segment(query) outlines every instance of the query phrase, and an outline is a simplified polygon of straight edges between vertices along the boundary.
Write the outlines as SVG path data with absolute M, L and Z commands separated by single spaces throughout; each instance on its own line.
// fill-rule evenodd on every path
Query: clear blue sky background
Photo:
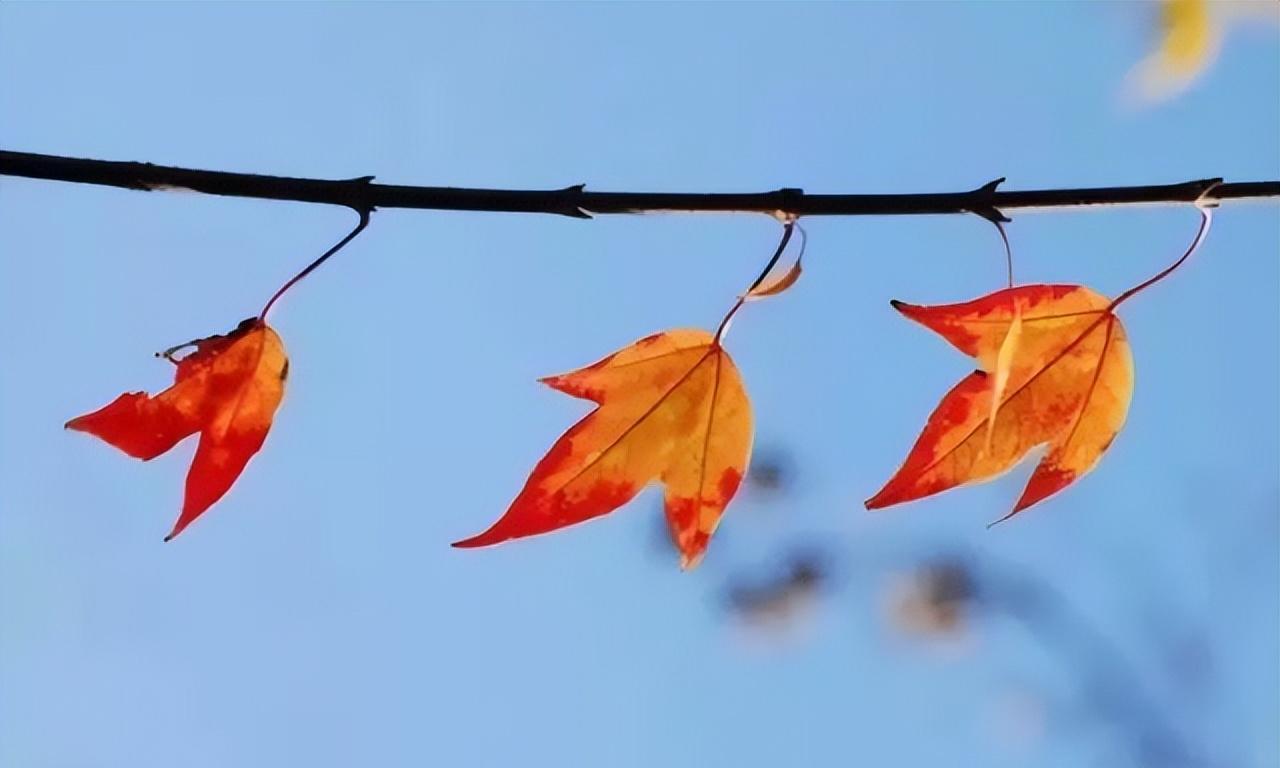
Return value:
M 1123 307 L 1137 362 L 1137 388 L 1127 427 L 1097 470 L 1069 491 L 991 532 L 982 526 L 1009 508 L 1028 472 L 872 516 L 860 504 L 897 466 L 935 402 L 971 365 L 937 338 L 894 315 L 886 301 L 953 302 L 999 288 L 1004 262 L 990 226 L 967 217 L 810 220 L 807 273 L 792 293 L 742 313 L 729 340 L 756 408 L 758 445 L 783 446 L 797 464 L 796 488 L 779 502 L 747 496 L 730 510 L 702 568 L 686 575 L 653 541 L 656 491 L 603 520 L 482 552 L 447 547 L 498 517 L 548 444 L 586 408 L 534 383 L 664 327 L 712 326 L 773 246 L 778 225 L 765 217 L 614 217 L 588 222 L 548 217 L 383 211 L 362 238 L 280 304 L 273 319 L 292 356 L 291 387 L 266 446 L 227 498 L 173 544 L 160 543 L 176 515 L 193 441 L 146 465 L 60 425 L 127 390 L 164 388 L 171 372 L 153 351 L 231 327 L 353 223 L 342 209 L 0 179 L 0 674 L 0 765 L 29 768 L 411 765 L 759 765 L 980 766 L 1117 764 L 1113 732 L 1083 717 L 1051 717 L 1041 736 L 1025 744 L 993 733 L 992 718 L 1012 685 L 1066 695 L 1071 677 L 1010 626 L 979 626 L 956 654 L 905 641 L 884 622 L 882 554 L 964 545 L 1035 571 L 1119 645 L 1173 721 L 1236 765 L 1276 766 L 1280 713 L 1277 522 L 1280 408 L 1280 207 L 1224 207 L 1205 247 L 1179 274 Z M 10 149 L 268 173 L 452 185 L 657 190 L 951 191 L 1007 175 L 1009 188 L 1280 177 L 1280 50 L 1274 25 L 1233 28 L 1217 65 L 1181 99 L 1135 110 L 1118 98 L 1125 74 L 1152 44 L 1154 6 L 1122 3 L 569 5 L 46 5 L 0 4 L 0 145 Z M 1020 280 L 1081 282 L 1114 295 L 1180 253 L 1197 223 L 1187 208 L 1020 215 L 1010 229 Z M 765 565 L 785 542 L 816 535 L 844 558 L 845 580 L 799 635 L 781 643 L 747 642 L 717 603 L 727 576 Z M 1161 651 L 1181 622 L 1204 631 L 1204 664 L 1170 661 Z

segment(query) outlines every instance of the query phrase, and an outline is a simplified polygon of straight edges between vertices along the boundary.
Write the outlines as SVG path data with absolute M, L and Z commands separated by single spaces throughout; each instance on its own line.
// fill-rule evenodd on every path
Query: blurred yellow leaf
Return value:
M 1157 48 L 1136 67 L 1130 78 L 1142 101 L 1153 102 L 1169 98 L 1184 90 L 1207 69 L 1217 52 L 1221 35 L 1208 0 L 1164 0 L 1161 4 L 1159 19 L 1161 34 Z

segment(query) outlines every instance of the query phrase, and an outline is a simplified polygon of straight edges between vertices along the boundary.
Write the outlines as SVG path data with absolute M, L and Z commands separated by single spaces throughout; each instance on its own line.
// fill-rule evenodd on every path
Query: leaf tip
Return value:
M 1022 509 L 1015 507 L 1015 509 L 1004 516 L 996 520 L 989 523 L 985 527 L 986 530 L 990 530 L 994 527 L 1009 520 Z
M 84 431 L 88 431 L 85 426 L 87 418 L 89 414 L 78 416 L 66 421 L 63 426 L 63 430 Z
M 875 494 L 863 501 L 864 508 L 869 511 L 877 511 L 884 508 L 895 505 L 904 501 L 900 492 L 896 485 L 897 478 L 896 476 Z
M 692 571 L 700 565 L 706 554 L 707 545 L 709 542 L 709 536 L 699 535 L 692 545 L 682 550 L 680 556 L 680 571 L 685 572 Z
M 922 307 L 910 303 L 895 299 L 891 299 L 889 303 L 893 309 L 910 318 L 914 318 Z
M 179 520 L 167 535 L 163 538 L 163 542 L 167 543 L 171 541 L 184 531 L 190 521 Z
M 492 537 L 489 531 L 460 540 L 451 543 L 450 547 L 461 549 L 469 549 L 482 547 L 497 543 L 501 540 Z
M 536 380 L 538 383 L 558 391 L 566 392 L 571 386 L 568 375 L 563 374 L 558 374 L 540 377 Z
M 1002 517 L 986 525 L 986 529 L 989 530 L 995 526 L 1005 522 L 1021 512 L 1037 503 L 1050 494 L 1038 495 L 1033 495 L 1031 484 L 1028 488 L 1016 503 L 1011 511 Z

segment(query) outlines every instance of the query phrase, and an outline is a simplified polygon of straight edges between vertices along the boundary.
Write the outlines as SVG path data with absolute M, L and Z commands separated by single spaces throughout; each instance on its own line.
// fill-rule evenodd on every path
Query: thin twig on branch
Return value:
M 144 163 L 94 160 L 0 150 L 0 175 L 110 186 L 138 190 L 189 190 L 214 195 L 340 205 L 360 211 L 394 208 L 539 213 L 585 218 L 595 214 L 623 214 L 669 212 L 726 212 L 829 216 L 976 213 L 988 218 L 999 217 L 1000 211 L 1147 204 L 1216 204 L 1229 201 L 1280 197 L 1280 181 L 1221 183 L 1201 201 L 1201 195 L 1215 180 L 1196 180 L 1177 184 L 1011 191 L 997 191 L 998 180 L 969 191 L 950 193 L 890 194 L 808 194 L 800 189 L 786 188 L 764 193 L 658 193 L 592 192 L 579 185 L 553 190 L 510 190 L 374 184 L 371 176 L 344 180 L 309 179 L 188 169 Z

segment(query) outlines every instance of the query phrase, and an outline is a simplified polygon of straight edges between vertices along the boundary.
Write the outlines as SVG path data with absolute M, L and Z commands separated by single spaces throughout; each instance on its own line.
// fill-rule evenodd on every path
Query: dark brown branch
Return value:
M 798 188 L 759 193 L 655 193 L 589 192 L 581 185 L 552 190 L 508 190 L 373 184 L 371 176 L 338 181 L 197 170 L 133 162 L 102 161 L 0 150 L 0 175 L 147 190 L 185 189 L 215 195 L 341 205 L 360 211 L 393 208 L 540 213 L 580 217 L 602 214 L 661 212 L 747 212 L 809 216 L 893 215 L 975 213 L 990 219 L 1010 210 L 1146 204 L 1190 204 L 1217 180 L 1197 180 L 1178 184 L 1013 191 L 997 191 L 997 181 L 971 191 L 952 193 L 893 194 L 807 194 Z M 1280 181 L 1220 183 L 1201 201 L 1207 205 L 1246 199 L 1280 198 Z

